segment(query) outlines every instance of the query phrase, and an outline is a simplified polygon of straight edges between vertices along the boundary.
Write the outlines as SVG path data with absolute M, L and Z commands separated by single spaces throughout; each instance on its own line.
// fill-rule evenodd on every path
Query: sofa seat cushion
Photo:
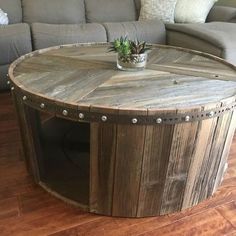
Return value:
M 62 24 L 58 25 L 52 24 L 36 23 L 32 23 L 32 32 L 34 49 L 40 49 L 53 46 L 65 44 L 79 43 L 94 42 L 106 42 L 107 40 L 106 36 L 106 32 L 103 26 L 99 24 L 94 23 L 82 24 L 74 24 L 68 25 Z
M 21 0 L 0 0 L 0 7 L 3 11 L 7 13 L 9 19 L 9 23 L 11 24 L 18 23 L 22 22 L 22 13 Z
M 225 59 L 234 64 L 236 64 L 236 25 L 231 23 L 221 22 L 210 22 L 212 23 L 198 24 L 170 24 L 166 25 L 167 31 L 167 43 L 170 45 L 184 47 L 205 52 L 221 57 Z
M 26 0 L 22 0 L 23 10 L 23 16 L 24 22 L 30 23 L 37 22 L 53 24 L 68 24 L 85 23 L 85 14 L 84 1 L 82 0 Z
M 137 19 L 137 15 L 136 6 L 134 0 L 120 0 L 122 1 L 114 0 L 85 0 L 85 5 L 87 22 L 112 22 L 129 21 L 133 21 Z
M 1 54 L 0 59 L 0 65 L 3 65 L 11 63 L 20 56 L 25 54 L 31 51 L 32 50 L 31 41 L 30 29 L 28 25 L 28 24 L 23 23 L 19 23 L 19 24 L 6 25 L 0 26 L 0 50 Z
M 151 20 L 147 21 L 142 21 L 126 22 L 116 23 L 112 22 L 103 24 L 106 30 L 107 34 L 107 38 L 109 42 L 114 41 L 114 39 L 120 38 L 122 36 L 126 36 L 130 39 L 133 40 L 137 39 L 140 41 L 145 41 L 149 43 L 156 43 L 165 44 L 166 40 L 166 36 L 164 23 L 162 21 L 156 20 Z

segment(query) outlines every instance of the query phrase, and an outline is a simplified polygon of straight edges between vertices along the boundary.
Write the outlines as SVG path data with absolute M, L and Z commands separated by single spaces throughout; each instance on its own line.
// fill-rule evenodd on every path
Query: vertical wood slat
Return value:
M 199 202 L 205 199 L 213 194 L 214 186 L 215 181 L 217 176 L 216 176 L 219 168 L 225 143 L 225 141 L 228 131 L 229 126 L 231 121 L 232 116 L 231 112 L 219 117 L 218 118 L 217 123 L 215 128 L 214 135 L 212 141 L 210 145 L 211 147 L 210 151 L 209 156 L 206 156 L 207 160 L 206 161 L 206 167 L 203 173 L 204 173 L 204 177 L 201 186 L 198 203 Z M 233 100 L 232 99 L 231 97 L 230 99 L 226 99 L 222 102 L 222 106 L 223 106 Z
M 115 171 L 113 199 L 112 215 L 116 216 L 137 217 L 137 209 L 140 186 L 140 183 L 142 167 L 143 155 L 145 140 L 146 126 L 142 125 L 134 124 L 129 125 L 117 125 L 117 139 Z M 143 111 L 142 114 L 147 114 L 147 111 Z M 129 112 L 127 110 L 127 115 Z
M 218 134 L 214 139 L 214 143 L 212 145 L 212 152 L 211 154 L 215 160 L 215 164 L 214 168 L 211 168 L 209 173 L 210 173 L 209 177 L 207 181 L 208 190 L 207 193 L 207 197 L 211 196 L 213 194 L 216 187 L 218 181 L 217 178 L 219 178 L 219 171 L 223 170 L 227 160 L 227 158 L 224 154 L 225 145 L 227 144 L 227 137 L 229 133 L 231 124 L 234 127 L 235 124 L 232 124 L 232 117 L 233 113 L 228 113 L 218 118 L 218 125 L 219 123 L 218 132 L 215 133 Z M 222 106 L 224 106 L 231 103 L 236 100 L 234 99 L 236 98 L 229 98 L 222 101 Z
M 91 126 L 91 138 L 90 138 L 92 146 L 91 145 L 90 162 L 90 212 L 93 212 L 102 214 L 111 215 L 112 207 L 113 186 L 115 157 L 116 145 L 116 132 L 117 127 L 113 124 L 92 123 Z
M 42 174 L 43 170 L 42 167 L 39 163 L 38 160 L 42 160 L 42 157 L 39 145 L 40 145 L 39 136 L 39 124 L 40 120 L 39 116 L 39 112 L 25 105 L 24 104 L 13 92 L 12 94 L 14 103 L 16 108 L 17 114 L 20 130 L 21 138 L 23 147 L 24 155 L 25 160 L 28 171 L 32 174 L 36 183 L 40 182 L 40 171 Z
M 111 124 L 105 122 L 101 123 L 94 122 L 90 124 L 90 189 L 89 204 L 90 212 L 93 212 L 101 214 L 110 215 L 112 214 L 112 203 L 114 183 L 114 170 L 116 154 L 116 144 L 117 128 L 117 124 Z M 115 114 L 118 112 L 116 110 L 112 110 L 104 107 L 99 107 L 99 109 L 104 111 L 104 114 Z M 90 110 L 96 112 L 98 107 L 91 107 Z
M 185 191 L 181 209 L 185 209 L 194 205 L 198 203 L 201 185 L 201 183 L 204 177 L 204 171 L 206 171 L 206 165 L 204 164 L 207 160 L 210 152 L 210 147 L 209 143 L 211 143 L 217 122 L 217 118 L 209 119 L 199 122 L 199 127 L 197 133 L 196 142 L 195 140 L 194 148 L 191 159 L 191 163 L 189 168 L 188 175 L 186 183 Z M 204 106 L 204 110 L 214 109 L 220 105 L 210 104 L 212 105 Z M 204 169 L 201 167 L 205 167 Z
M 142 175 L 140 185 L 140 189 L 138 207 L 138 212 L 137 216 L 144 216 L 159 214 L 161 206 L 162 191 L 164 190 L 165 178 L 168 164 L 169 160 L 170 150 L 174 128 L 174 125 L 156 125 L 154 126 L 147 126 L 144 151 L 142 170 Z M 155 115 L 156 112 L 149 110 L 147 115 Z M 166 111 L 165 114 L 169 114 Z
M 160 213 L 161 215 L 170 213 L 181 210 L 182 204 L 189 167 L 191 161 L 191 157 L 194 147 L 197 132 L 198 128 L 198 122 L 191 122 L 187 123 L 175 124 L 174 131 L 172 140 L 172 144 L 170 148 L 170 153 L 165 182 L 162 198 L 161 205 Z M 196 108 L 194 109 L 190 109 L 189 112 L 199 111 L 201 108 Z
M 217 187 L 219 186 L 223 179 L 223 177 L 225 173 L 226 169 L 225 169 L 227 162 L 227 160 L 229 153 L 231 145 L 231 144 L 233 140 L 234 135 L 236 126 L 236 112 L 235 110 L 232 114 L 231 123 L 230 123 L 228 132 L 227 136 L 225 140 L 225 143 L 222 155 L 220 164 L 214 186 L 213 192 L 215 192 Z

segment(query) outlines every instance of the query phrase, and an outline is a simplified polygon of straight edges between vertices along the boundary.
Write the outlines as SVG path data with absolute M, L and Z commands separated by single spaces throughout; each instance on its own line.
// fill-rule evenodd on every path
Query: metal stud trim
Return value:
M 133 118 L 132 121 L 133 124 L 135 124 L 139 121 L 138 120 L 137 118 Z
M 68 116 L 68 111 L 67 110 L 63 110 L 62 113 L 64 116 Z
M 84 114 L 83 113 L 79 113 L 79 117 L 80 119 L 84 119 Z
M 211 111 L 211 113 L 210 111 L 208 115 L 211 119 L 214 115 L 214 111 Z
M 139 115 L 135 116 L 124 114 L 102 114 L 98 112 L 89 111 L 81 110 L 75 106 L 68 109 L 70 110 L 64 110 L 64 107 L 49 101 L 47 101 L 47 107 L 41 99 L 28 93 L 24 92 L 19 89 L 12 86 L 11 89 L 14 90 L 15 88 L 15 93 L 18 98 L 21 99 L 25 96 L 28 96 L 24 103 L 36 109 L 43 109 L 47 112 L 60 115 L 66 116 L 71 119 L 76 120 L 82 120 L 86 122 L 103 122 L 121 124 L 134 124 L 138 123 L 140 125 L 154 125 L 175 124 L 189 122 L 196 122 L 204 120 L 222 116 L 227 113 L 232 112 L 236 109 L 236 100 L 230 104 L 219 107 L 210 110 L 202 111 L 198 111 L 189 113 L 174 113 L 176 112 L 165 114 L 164 112 L 162 115 L 161 111 L 155 115 Z M 44 104 L 44 108 L 42 108 L 41 104 Z
M 185 121 L 188 122 L 190 121 L 190 116 L 186 115 L 188 116 L 185 116 Z
M 157 124 L 161 124 L 162 123 L 162 119 L 161 118 L 157 118 L 156 121 Z
M 102 121 L 105 122 L 107 121 L 107 116 L 103 115 L 101 118 Z

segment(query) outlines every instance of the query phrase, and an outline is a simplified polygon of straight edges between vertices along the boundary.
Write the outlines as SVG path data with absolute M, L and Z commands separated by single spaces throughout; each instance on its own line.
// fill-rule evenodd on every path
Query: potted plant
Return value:
M 140 42 L 137 40 L 133 41 L 126 38 L 128 37 L 121 37 L 113 41 L 109 51 L 113 51 L 118 53 L 117 58 L 117 68 L 121 70 L 142 70 L 145 68 L 147 60 L 147 55 L 146 51 L 150 49 L 146 46 L 146 42 Z

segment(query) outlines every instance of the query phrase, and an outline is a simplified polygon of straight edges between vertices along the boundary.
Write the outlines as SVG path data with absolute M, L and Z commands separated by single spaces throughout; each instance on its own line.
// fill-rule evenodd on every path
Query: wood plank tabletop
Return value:
M 111 110 L 142 112 L 160 110 L 179 110 L 200 107 L 204 110 L 204 106 L 211 104 L 219 104 L 223 99 L 236 96 L 236 71 L 235 67 L 220 59 L 210 55 L 181 48 L 176 48 L 167 46 L 153 45 L 148 53 L 148 61 L 146 69 L 142 71 L 134 72 L 119 71 L 116 67 L 116 54 L 108 52 L 108 44 L 78 44 L 50 48 L 37 51 L 22 57 L 12 64 L 9 74 L 13 83 L 22 89 L 39 97 L 46 98 L 53 101 L 90 108 L 103 108 Z

